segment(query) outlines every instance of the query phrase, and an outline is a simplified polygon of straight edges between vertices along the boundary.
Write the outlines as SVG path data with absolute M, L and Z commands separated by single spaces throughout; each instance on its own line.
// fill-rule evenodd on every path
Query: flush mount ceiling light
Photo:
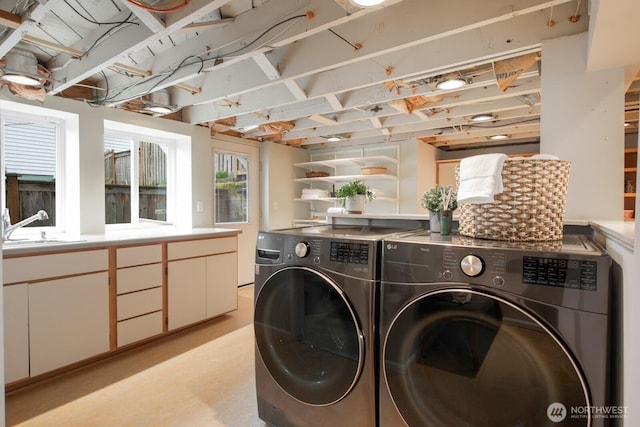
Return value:
M 151 93 L 149 96 L 150 99 L 145 103 L 145 110 L 151 112 L 162 115 L 169 114 L 175 111 L 175 108 L 170 105 L 170 98 L 168 90 L 164 89 Z
M 382 3 L 387 0 L 351 0 L 352 3 L 357 6 L 362 7 L 371 7 L 376 6 L 382 4 Z
M 510 136 L 503 134 L 496 134 L 498 135 L 494 135 L 487 137 L 491 140 L 503 140 L 508 138 Z
M 29 86 L 38 86 L 41 84 L 38 74 L 38 64 L 36 56 L 31 52 L 21 49 L 14 49 L 5 55 L 5 62 L 4 73 L 1 78 L 4 80 L 14 83 Z
M 479 114 L 472 116 L 470 120 L 474 122 L 482 122 L 487 121 L 494 120 L 495 116 L 494 115 L 490 113 L 485 113 L 487 114 Z
M 454 74 L 449 74 L 444 76 L 443 80 L 439 81 L 436 85 L 436 89 L 447 90 L 451 90 L 460 88 L 466 85 L 467 81 L 461 75 L 457 73 L 452 73 Z
M 327 141 L 332 142 L 338 142 L 342 140 L 342 138 L 338 136 L 330 136 L 326 137 Z

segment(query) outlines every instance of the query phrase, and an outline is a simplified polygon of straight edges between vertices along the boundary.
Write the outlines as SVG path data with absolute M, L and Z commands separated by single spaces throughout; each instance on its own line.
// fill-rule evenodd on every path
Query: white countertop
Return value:
M 599 220 L 589 221 L 589 225 L 597 231 L 600 232 L 609 238 L 617 242 L 631 252 L 634 251 L 635 227 L 635 221 L 625 221 Z
M 216 228 L 205 228 L 179 229 L 171 227 L 160 227 L 156 228 L 148 228 L 108 231 L 103 234 L 84 234 L 80 235 L 58 234 L 47 234 L 47 242 L 35 240 L 10 242 L 2 245 L 2 254 L 7 255 L 14 255 L 30 253 L 39 253 L 83 249 L 119 245 L 140 244 L 167 241 L 187 240 L 200 238 L 234 236 L 242 232 L 238 229 Z

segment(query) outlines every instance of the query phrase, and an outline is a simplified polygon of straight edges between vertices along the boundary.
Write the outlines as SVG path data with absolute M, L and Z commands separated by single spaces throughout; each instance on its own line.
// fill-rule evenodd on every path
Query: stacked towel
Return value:
M 301 198 L 305 199 L 324 198 L 329 198 L 330 194 L 328 190 L 322 189 L 308 189 L 306 188 L 302 190 Z
M 460 163 L 459 176 L 459 184 L 457 198 L 458 202 L 472 204 L 493 203 L 495 194 L 500 194 L 503 190 L 502 179 L 501 175 L 506 155 L 498 153 L 499 154 L 489 154 L 474 156 L 462 159 Z

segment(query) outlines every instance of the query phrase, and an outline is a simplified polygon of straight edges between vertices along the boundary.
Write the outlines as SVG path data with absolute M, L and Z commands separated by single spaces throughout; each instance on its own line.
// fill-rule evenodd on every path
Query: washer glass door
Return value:
M 254 322 L 256 341 L 259 353 L 270 374 L 283 390 L 297 400 L 312 405 L 329 405 L 338 401 L 348 394 L 360 375 L 364 359 L 364 341 L 363 334 L 351 305 L 342 291 L 329 277 L 306 267 L 292 267 L 279 270 L 267 279 L 259 291 L 255 301 Z
M 408 304 L 396 316 L 391 324 L 384 342 L 384 379 L 398 411 L 409 426 L 529 426 L 534 427 L 548 425 L 586 426 L 591 424 L 588 415 L 571 416 L 571 407 L 582 409 L 589 406 L 588 392 L 584 380 L 571 355 L 547 328 L 526 311 L 510 302 L 492 295 L 467 289 L 447 289 L 426 294 Z

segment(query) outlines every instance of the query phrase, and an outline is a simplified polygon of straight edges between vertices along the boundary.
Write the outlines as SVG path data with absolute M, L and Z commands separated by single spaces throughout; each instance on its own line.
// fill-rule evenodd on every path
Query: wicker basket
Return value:
M 364 166 L 366 167 L 361 167 L 361 174 L 366 175 L 384 174 L 387 171 L 387 167 L 381 166 Z
M 496 240 L 521 241 L 550 241 L 562 239 L 565 201 L 570 167 L 570 161 L 539 159 L 507 159 L 504 164 L 502 175 L 504 191 L 494 197 L 495 202 L 484 204 L 459 204 L 459 235 Z M 459 174 L 456 169 L 456 180 Z
M 318 171 L 307 171 L 305 174 L 306 178 L 311 178 L 326 177 L 330 175 L 328 172 Z

